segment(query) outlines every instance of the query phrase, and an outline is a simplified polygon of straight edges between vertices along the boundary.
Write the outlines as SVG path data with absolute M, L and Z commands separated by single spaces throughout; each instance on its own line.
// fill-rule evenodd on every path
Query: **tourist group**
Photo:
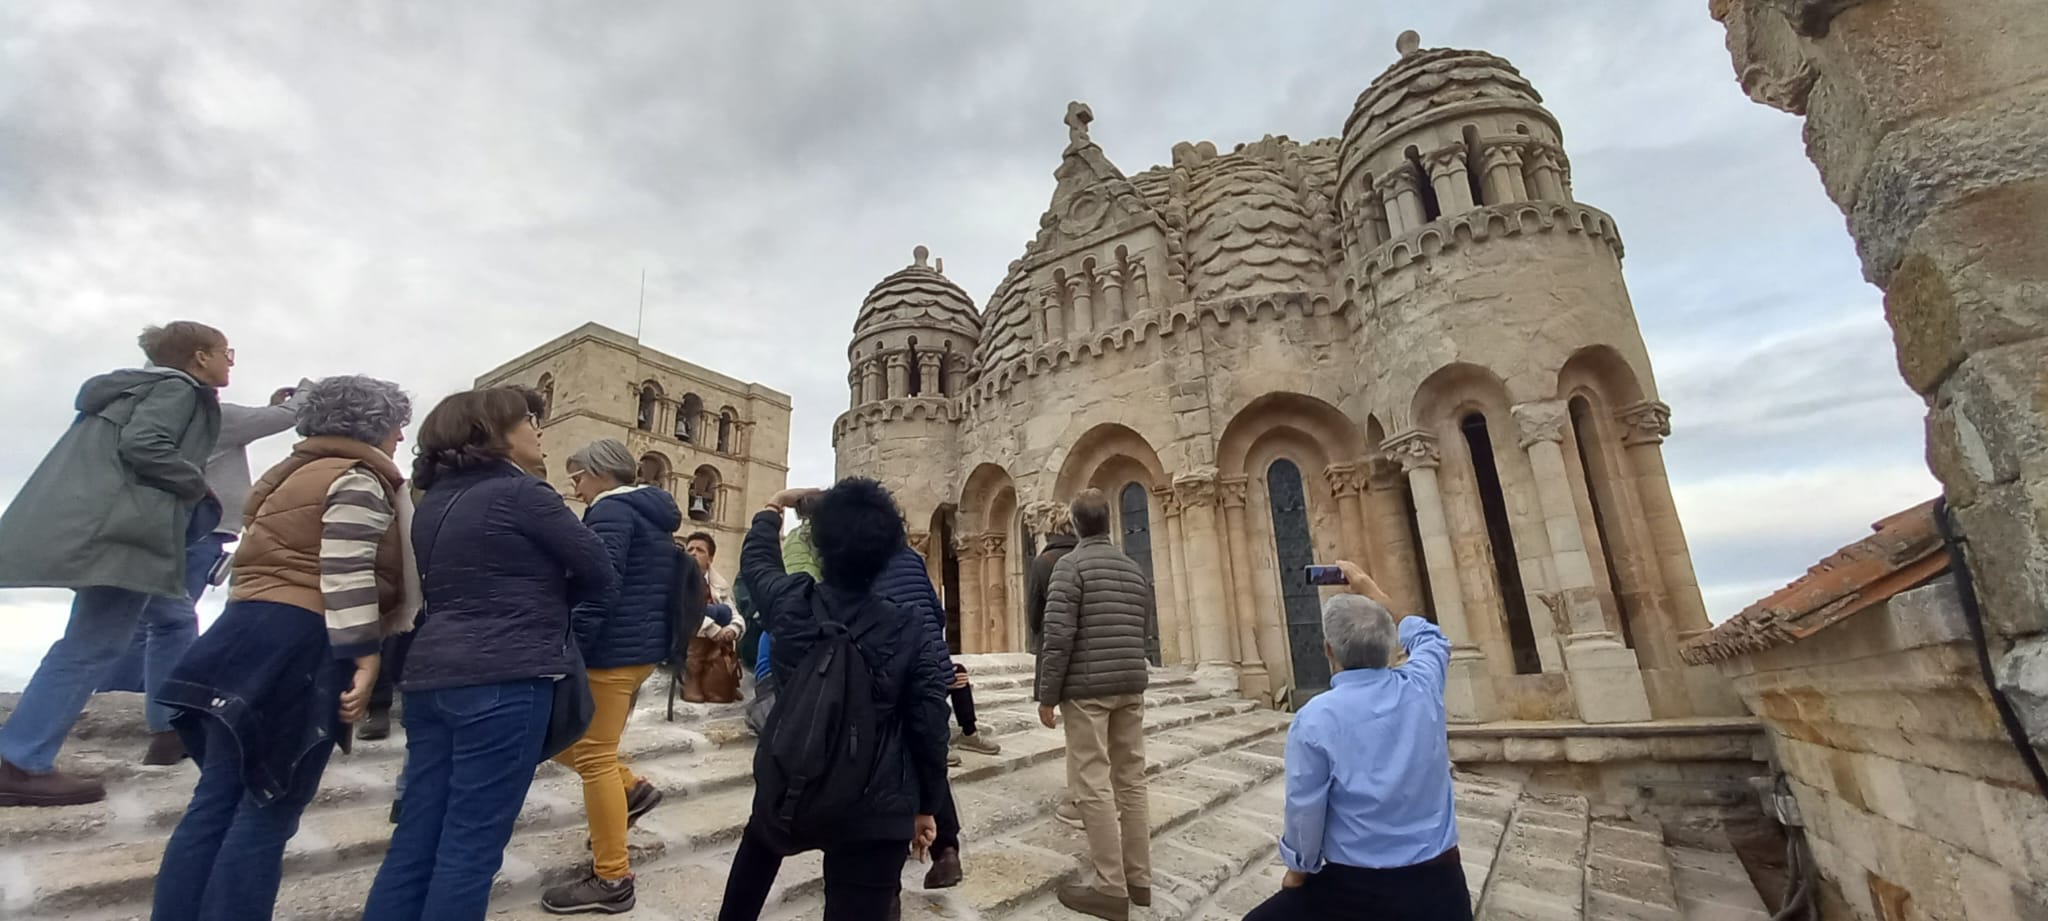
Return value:
M 413 406 L 397 384 L 358 375 L 302 381 L 255 408 L 220 403 L 236 358 L 220 330 L 184 320 L 143 331 L 144 367 L 94 376 L 79 389 L 73 422 L 0 517 L 0 587 L 73 589 L 70 619 L 0 728 L 0 806 L 76 806 L 105 798 L 101 782 L 56 770 L 59 751 L 96 690 L 142 690 L 152 764 L 197 763 L 193 796 L 166 847 L 154 888 L 154 921 L 271 918 L 287 848 L 335 750 L 386 737 L 398 693 L 405 739 L 388 848 L 361 910 L 366 921 L 481 920 L 538 765 L 552 758 L 580 775 L 589 831 L 589 875 L 541 894 L 546 911 L 624 913 L 636 905 L 628 828 L 662 803 L 665 792 L 620 761 L 619 748 L 643 684 L 665 664 L 688 700 L 746 703 L 755 745 L 752 811 L 733 855 L 718 918 L 759 918 L 785 856 L 823 851 L 825 919 L 898 918 L 905 860 L 927 860 L 926 889 L 962 883 L 961 823 L 949 783 L 950 748 L 999 753 L 977 729 L 968 672 L 948 655 L 942 605 L 889 490 L 868 478 L 779 493 L 752 517 L 734 585 L 713 573 L 717 544 L 708 533 L 685 534 L 675 498 L 639 478 L 626 445 L 604 438 L 578 448 L 565 460 L 581 519 L 545 479 L 542 396 L 515 386 L 469 390 L 442 399 L 417 426 L 409 472 L 396 459 Z M 1248 918 L 1470 919 L 1458 850 L 1441 691 L 1449 644 L 1428 620 L 1391 615 L 1387 597 L 1357 565 L 1336 563 L 1350 589 L 1324 602 L 1333 688 L 1300 707 L 1288 738 L 1282 888 Z M 1049 515 L 1052 535 L 1030 567 L 1027 606 L 1040 722 L 1064 731 L 1068 792 L 1056 812 L 1087 835 L 1079 871 L 1056 895 L 1073 912 L 1118 921 L 1153 903 L 1145 750 L 1146 628 L 1157 612 L 1149 579 L 1110 539 L 1110 504 L 1092 488 Z M 300 437 L 285 460 L 254 478 L 245 446 L 291 429 Z M 200 633 L 194 604 L 208 586 L 224 584 L 230 597 L 217 621 Z

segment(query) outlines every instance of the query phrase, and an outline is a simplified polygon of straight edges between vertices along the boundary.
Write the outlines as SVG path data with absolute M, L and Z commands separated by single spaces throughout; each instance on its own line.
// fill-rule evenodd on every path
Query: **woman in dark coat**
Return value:
M 486 914 L 491 886 L 542 753 L 557 680 L 580 671 L 580 656 L 572 639 L 570 611 L 576 600 L 608 604 L 618 579 L 603 544 L 545 483 L 525 471 L 543 464 L 538 423 L 521 393 L 507 387 L 456 393 L 437 406 L 420 426 L 414 479 L 425 491 L 413 528 L 426 604 L 401 678 L 407 746 L 406 789 L 397 827 L 365 907 L 365 921 L 480 921 Z
M 635 887 L 628 856 L 628 826 L 660 803 L 664 795 L 654 785 L 635 776 L 616 756 L 639 687 L 668 656 L 672 645 L 669 599 L 683 555 L 673 541 L 683 516 L 672 495 L 658 487 L 634 484 L 638 464 L 624 443 L 603 438 L 572 454 L 566 465 L 576 497 L 587 504 L 583 521 L 603 542 L 621 582 L 611 605 L 581 604 L 573 612 L 577 642 L 587 666 L 596 715 L 584 737 L 554 759 L 581 775 L 593 863 L 591 876 L 546 890 L 541 903 L 549 912 L 628 911 L 635 905 Z
M 348 724 L 361 718 L 381 663 L 377 652 L 383 635 L 408 628 L 420 597 L 403 526 L 410 512 L 402 475 L 392 458 L 411 413 L 410 401 L 396 385 L 368 377 L 327 378 L 306 388 L 297 410 L 297 430 L 305 439 L 254 485 L 246 507 L 246 527 L 236 554 L 232 597 L 214 626 L 196 639 L 159 694 L 201 771 L 186 813 L 169 840 L 156 881 L 152 921 L 269 919 L 280 883 L 283 853 L 318 788 L 331 751 L 349 738 Z

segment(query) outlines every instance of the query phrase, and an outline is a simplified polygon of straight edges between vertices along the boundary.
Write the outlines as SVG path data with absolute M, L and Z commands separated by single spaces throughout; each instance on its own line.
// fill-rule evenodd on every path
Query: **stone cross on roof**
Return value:
M 1074 101 L 1069 103 L 1063 122 L 1069 127 L 1070 144 L 1076 145 L 1089 143 L 1088 126 L 1093 120 L 1092 110 L 1085 102 Z

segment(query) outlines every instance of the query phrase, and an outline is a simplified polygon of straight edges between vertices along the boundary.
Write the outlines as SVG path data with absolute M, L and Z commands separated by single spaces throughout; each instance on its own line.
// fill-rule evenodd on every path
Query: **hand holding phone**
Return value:
M 1334 565 L 1307 565 L 1304 570 L 1305 581 L 1311 585 L 1347 585 L 1347 579 L 1341 567 Z

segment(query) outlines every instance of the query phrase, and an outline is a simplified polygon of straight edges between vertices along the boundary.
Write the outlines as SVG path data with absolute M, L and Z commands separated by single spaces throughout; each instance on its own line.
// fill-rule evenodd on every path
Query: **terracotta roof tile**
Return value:
M 1933 513 L 1933 499 L 1875 523 L 1872 535 L 1842 548 L 1809 569 L 1807 574 L 1681 647 L 1681 657 L 1690 664 L 1707 664 L 1797 641 L 1947 571 L 1948 564 Z

